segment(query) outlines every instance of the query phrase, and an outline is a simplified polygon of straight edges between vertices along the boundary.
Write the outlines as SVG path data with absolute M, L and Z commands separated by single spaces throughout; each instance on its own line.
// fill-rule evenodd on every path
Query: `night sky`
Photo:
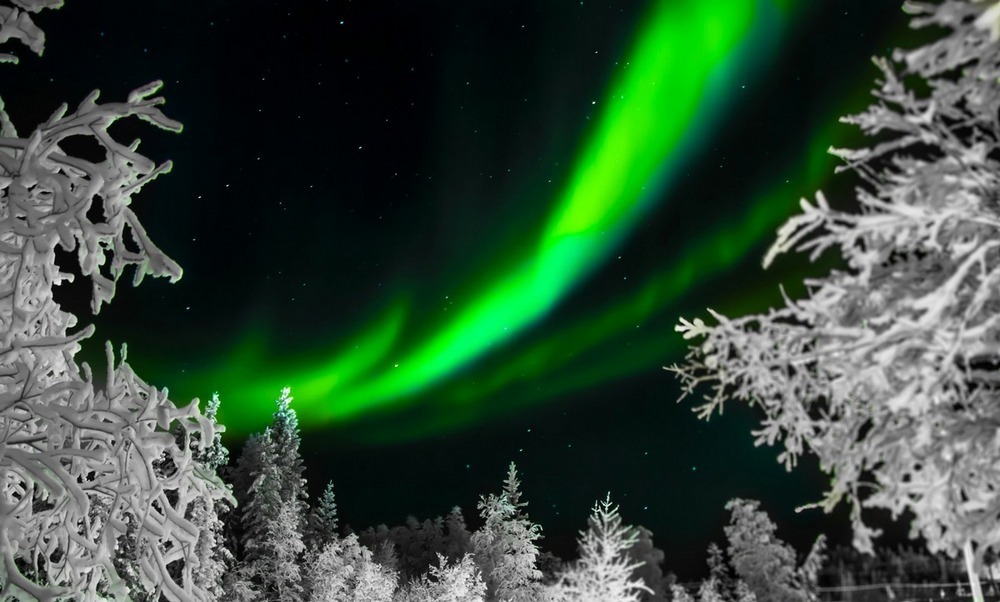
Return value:
M 670 569 L 685 578 L 702 574 L 707 543 L 722 540 L 726 500 L 738 496 L 760 499 L 784 537 L 803 552 L 819 532 L 848 543 L 846 513 L 792 512 L 795 506 L 818 500 L 827 482 L 810 457 L 791 475 L 775 462 L 776 449 L 752 447 L 755 411 L 735 404 L 709 423 L 697 421 L 665 366 L 681 359 L 685 342 L 672 330 L 679 317 L 705 316 L 705 306 L 736 316 L 780 304 L 779 282 L 800 295 L 802 277 L 825 275 L 837 260 L 786 257 L 765 273 L 759 263 L 778 226 L 820 187 L 836 206 L 850 206 L 855 179 L 832 175 L 836 162 L 824 150 L 863 142 L 838 116 L 865 108 L 876 71 L 868 58 L 916 41 L 896 0 L 429 1 L 417 2 L 287 0 L 283 2 L 70 1 L 35 18 L 48 37 L 42 59 L 11 43 L 22 64 L 1 66 L 0 93 L 21 136 L 66 102 L 73 108 L 95 87 L 105 102 L 123 100 L 128 91 L 160 78 L 167 116 L 185 124 L 179 136 L 134 120 L 111 129 L 121 142 L 141 137 L 140 153 L 175 167 L 135 197 L 132 204 L 154 242 L 185 269 L 180 282 L 148 281 L 134 290 L 123 277 L 114 301 L 96 318 L 97 332 L 78 357 L 103 372 L 103 342 L 128 343 L 128 360 L 141 377 L 169 391 L 179 405 L 220 392 L 227 445 L 236 453 L 246 435 L 266 427 L 282 386 L 290 386 L 304 434 L 303 450 L 312 494 L 333 478 L 343 521 L 357 528 L 439 516 L 460 504 L 473 527 L 477 496 L 499 489 L 508 462 L 518 462 L 530 516 L 543 525 L 543 547 L 567 558 L 595 500 L 610 492 L 627 522 L 648 526 Z M 79 282 L 57 289 L 57 299 L 88 322 L 88 286 Z M 95 149 L 80 141 L 78 155 Z

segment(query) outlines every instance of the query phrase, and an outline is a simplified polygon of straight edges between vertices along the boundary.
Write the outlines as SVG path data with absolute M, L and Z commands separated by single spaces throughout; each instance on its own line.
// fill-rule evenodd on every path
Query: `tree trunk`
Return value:
M 984 600 L 978 575 L 974 569 L 974 559 L 971 540 L 967 540 L 963 547 L 964 557 L 972 595 L 974 602 L 983 602 Z

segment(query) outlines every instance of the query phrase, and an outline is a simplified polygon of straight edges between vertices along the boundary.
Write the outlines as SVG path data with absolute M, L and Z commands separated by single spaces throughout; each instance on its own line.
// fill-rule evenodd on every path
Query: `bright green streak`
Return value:
M 697 281 L 705 281 L 746 258 L 754 246 L 774 235 L 777 229 L 797 207 L 798 191 L 817 190 L 832 172 L 833 161 L 827 150 L 831 144 L 838 144 L 836 133 L 845 128 L 828 119 L 825 126 L 812 136 L 802 164 L 785 171 L 790 176 L 774 188 L 754 194 L 746 212 L 727 223 L 721 224 L 684 251 L 682 255 L 648 278 L 633 294 L 617 302 L 598 308 L 572 325 L 551 333 L 540 343 L 519 351 L 511 362 L 496 370 L 473 390 L 460 388 L 452 393 L 455 397 L 469 400 L 490 395 L 518 381 L 532 381 L 571 362 L 570 355 L 577 356 L 639 326 L 651 316 L 669 311 Z M 634 371 L 637 363 L 633 353 L 614 356 L 603 354 L 602 365 L 574 371 L 575 378 L 540 393 L 545 397 L 590 386 Z M 644 355 L 646 363 L 665 360 L 662 352 Z M 668 338 L 680 350 L 686 343 L 678 335 Z M 713 308 L 726 312 L 726 304 L 723 300 Z M 741 295 L 738 300 L 744 305 L 747 301 L 746 295 Z M 764 296 L 773 297 L 774 291 L 767 291 Z
M 233 431 L 242 432 L 261 427 L 273 408 L 273 399 L 285 384 L 292 386 L 303 425 L 344 420 L 375 409 L 393 407 L 503 345 L 548 314 L 584 277 L 597 268 L 648 210 L 681 162 L 690 159 L 736 87 L 730 76 L 772 47 L 781 15 L 773 3 L 762 0 L 662 0 L 655 3 L 634 46 L 602 104 L 603 109 L 532 252 L 512 262 L 453 318 L 425 341 L 402 353 L 393 346 L 404 322 L 398 309 L 325 361 L 301 360 L 269 365 L 266 374 L 254 373 L 264 361 L 234 362 L 224 374 L 214 373 L 213 381 L 224 397 L 239 399 L 239 412 L 223 410 L 220 417 Z
M 761 241 L 771 241 L 778 227 L 796 210 L 801 191 L 817 191 L 833 173 L 836 162 L 826 150 L 831 146 L 842 146 L 848 129 L 830 116 L 811 135 L 801 161 L 782 170 L 787 177 L 768 189 L 752 194 L 745 213 L 715 227 L 657 272 L 649 276 L 636 291 L 624 298 L 598 308 L 560 331 L 549 332 L 543 341 L 517 351 L 516 356 L 473 384 L 465 383 L 446 389 L 433 411 L 423 420 L 365 434 L 368 443 L 382 443 L 421 438 L 494 413 L 486 407 L 472 407 L 471 401 L 493 398 L 504 389 L 522 383 L 546 383 L 529 396 L 517 398 L 522 405 L 580 390 L 645 369 L 653 370 L 677 357 L 688 343 L 672 332 L 645 333 L 634 347 L 621 345 L 618 352 L 607 352 L 617 336 L 630 336 L 651 317 L 666 314 L 676 319 L 676 305 L 696 282 L 704 282 L 742 262 Z M 773 304 L 776 291 L 758 289 L 713 304 L 713 308 L 726 313 L 758 312 Z M 782 272 L 783 279 L 800 282 L 806 277 L 815 276 L 815 269 L 798 264 L 794 273 Z M 603 351 L 590 362 L 576 359 L 595 349 Z M 854 96 L 867 98 L 867 87 Z M 771 271 L 782 269 L 780 257 Z

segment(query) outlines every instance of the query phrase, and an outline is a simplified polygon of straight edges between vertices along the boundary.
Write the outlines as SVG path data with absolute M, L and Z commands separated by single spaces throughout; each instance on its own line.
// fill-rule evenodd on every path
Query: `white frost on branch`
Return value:
M 116 541 L 126 533 L 128 517 L 137 517 L 138 578 L 145 587 L 172 600 L 203 600 L 206 594 L 188 577 L 199 537 L 198 527 L 188 519 L 192 502 L 230 498 L 214 471 L 195 458 L 199 442 L 213 441 L 218 428 L 200 413 L 197 400 L 182 409 L 169 400 L 166 393 L 140 380 L 126 363 L 125 346 L 117 363 L 110 342 L 106 346 L 108 369 L 106 390 L 95 390 L 89 365 L 78 367 L 74 359 L 81 341 L 94 333 L 92 324 L 71 333 L 78 320 L 53 301 L 53 287 L 73 277 L 58 270 L 54 252 L 56 244 L 76 253 L 83 276 L 92 279 L 92 309 L 95 313 L 114 296 L 116 282 L 128 264 L 135 266 L 134 285 L 147 274 L 178 279 L 182 270 L 150 241 L 130 206 L 134 192 L 170 168 L 170 162 L 158 166 L 137 152 L 139 140 L 123 146 L 106 131 L 116 120 L 133 115 L 168 131 L 180 132 L 181 124 L 164 116 L 157 107 L 165 101 L 154 95 L 162 85 L 158 80 L 133 91 L 125 102 L 98 104 L 95 90 L 70 114 L 65 104 L 25 139 L 19 136 L 0 102 L 0 566 L 1 598 L 52 600 L 58 596 L 123 598 L 128 593 L 113 564 Z M 40 55 L 43 39 L 24 12 L 59 6 L 62 2 L 15 0 L 18 8 L 0 7 L 0 41 L 17 36 Z M 59 144 L 70 136 L 91 136 L 105 149 L 105 160 L 96 163 L 68 155 Z M 87 216 L 96 203 L 103 217 L 95 224 Z
M 831 149 L 865 184 L 857 190 L 860 213 L 832 209 L 821 193 L 783 226 L 763 261 L 766 269 L 779 254 L 795 249 L 814 259 L 829 248 L 839 249 L 850 269 L 806 282 L 807 296 L 764 314 L 730 319 L 710 310 L 718 324 L 681 320 L 676 329 L 687 339 L 704 337 L 702 344 L 691 348 L 683 364 L 669 367 L 682 380 L 684 398 L 704 382 L 712 387 L 695 411 L 706 420 L 729 399 L 745 400 L 763 410 L 762 426 L 754 432 L 757 444 L 783 442 L 779 459 L 789 470 L 807 449 L 817 455 L 832 484 L 819 505 L 828 511 L 844 498 L 851 504 L 856 546 L 868 551 L 877 532 L 862 521 L 861 507 L 884 507 L 897 517 L 907 510 L 914 512 L 911 534 L 926 537 L 931 551 L 955 554 L 971 541 L 979 558 L 988 547 L 1000 547 L 1000 203 L 1000 46 L 996 45 L 997 7 L 956 0 L 905 3 L 914 27 L 941 26 L 952 33 L 916 50 L 894 52 L 893 61 L 875 59 L 883 78 L 873 93 L 878 100 L 863 113 L 841 119 L 878 138 L 874 147 L 857 150 Z M 905 87 L 903 77 L 927 81 L 929 93 L 923 97 Z

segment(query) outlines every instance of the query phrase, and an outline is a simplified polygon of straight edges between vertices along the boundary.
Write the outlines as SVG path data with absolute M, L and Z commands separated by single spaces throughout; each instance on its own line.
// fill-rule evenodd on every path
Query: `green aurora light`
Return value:
M 306 429 L 357 419 L 374 411 L 404 407 L 417 394 L 442 383 L 452 374 L 503 347 L 545 317 L 577 285 L 604 262 L 669 185 L 672 175 L 695 156 L 731 99 L 734 77 L 752 71 L 774 55 L 790 7 L 787 0 L 656 1 L 645 19 L 623 70 L 611 85 L 595 128 L 587 139 L 537 241 L 519 246 L 528 251 L 507 263 L 463 310 L 423 341 L 407 349 L 396 348 L 407 323 L 407 303 L 397 300 L 380 318 L 349 341 L 339 343 L 331 356 L 277 360 L 267 356 L 267 325 L 252 325 L 219 367 L 206 366 L 192 375 L 187 385 L 221 392 L 224 402 L 219 415 L 231 433 L 245 434 L 266 425 L 281 387 L 291 385 L 301 423 Z M 599 311 L 596 316 L 523 352 L 474 389 L 458 387 L 448 397 L 448 405 L 468 405 L 516 380 L 535 377 L 558 363 L 553 349 L 571 345 L 589 348 L 679 298 L 695 281 L 734 263 L 788 214 L 787 189 L 757 196 L 747 219 L 734 226 L 722 228 L 661 273 L 652 277 L 636 296 Z M 558 388 L 579 387 L 635 369 L 635 362 L 618 359 L 614 365 Z M 426 422 L 429 429 L 462 419 L 462 411 Z M 810 149 L 808 162 L 823 164 L 819 149 Z M 807 186 L 826 174 L 810 173 Z M 657 363 L 662 356 L 653 354 L 644 361 Z

